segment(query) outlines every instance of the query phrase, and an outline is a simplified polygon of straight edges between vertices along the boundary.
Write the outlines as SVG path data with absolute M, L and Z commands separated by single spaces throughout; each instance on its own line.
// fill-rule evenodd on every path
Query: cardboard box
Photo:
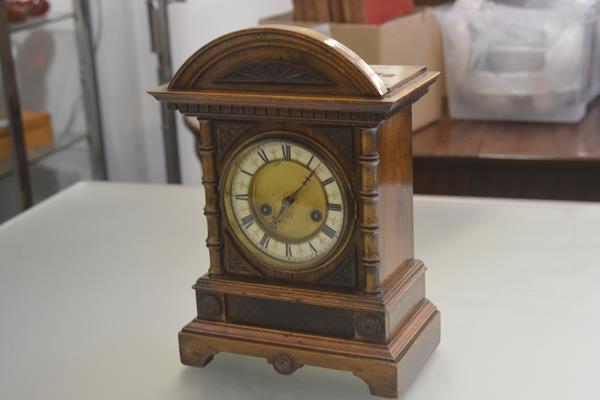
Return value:
M 441 34 L 439 26 L 430 8 L 422 8 L 417 10 L 414 14 L 397 18 L 379 25 L 334 23 L 294 22 L 291 12 L 261 19 L 260 24 L 288 24 L 304 26 L 319 31 L 328 35 L 349 47 L 368 63 L 376 65 L 424 65 L 430 70 L 442 72 L 443 67 Z M 443 75 L 435 84 L 430 87 L 429 93 L 413 105 L 413 131 L 440 119 L 442 114 Z

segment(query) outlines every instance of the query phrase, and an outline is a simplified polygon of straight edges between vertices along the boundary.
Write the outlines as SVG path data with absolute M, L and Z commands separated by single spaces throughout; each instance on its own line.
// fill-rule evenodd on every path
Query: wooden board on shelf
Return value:
M 600 179 L 600 137 L 598 130 L 600 123 L 600 98 L 589 104 L 587 116 L 578 124 L 523 123 L 452 120 L 446 114 L 440 121 L 415 132 L 413 142 L 415 192 L 422 194 L 523 198 L 600 201 L 600 188 L 597 183 Z
M 23 111 L 22 115 L 25 139 L 26 147 L 28 149 L 32 149 L 51 143 L 53 139 L 50 114 L 46 112 L 27 111 Z M 0 128 L 0 159 L 8 157 L 12 154 L 11 141 L 8 127 Z

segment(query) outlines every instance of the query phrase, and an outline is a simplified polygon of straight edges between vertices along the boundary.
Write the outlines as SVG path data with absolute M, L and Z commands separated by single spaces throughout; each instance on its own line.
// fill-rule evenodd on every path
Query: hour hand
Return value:
M 288 207 L 292 204 L 289 200 L 289 196 L 282 200 L 282 204 L 281 207 L 276 216 L 274 216 L 271 225 L 275 228 L 280 221 L 280 219 L 283 214 Z
M 310 173 L 309 175 L 305 177 L 302 183 L 293 193 L 286 197 L 282 201 L 282 205 L 279 211 L 272 221 L 272 226 L 276 227 L 279 222 L 281 217 L 286 210 L 293 204 L 298 194 L 301 190 L 310 180 L 315 174 L 317 170 L 321 165 L 320 162 Z

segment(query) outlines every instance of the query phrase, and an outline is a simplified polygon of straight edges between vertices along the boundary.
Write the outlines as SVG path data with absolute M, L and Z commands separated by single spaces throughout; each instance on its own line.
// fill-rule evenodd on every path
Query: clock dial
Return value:
M 254 254 L 270 265 L 286 269 L 300 269 L 314 265 L 329 255 L 337 248 L 346 227 L 348 201 L 343 191 L 343 185 L 326 159 L 316 152 L 294 141 L 288 140 L 265 139 L 251 145 L 234 159 L 229 171 L 225 193 L 229 220 L 238 239 Z

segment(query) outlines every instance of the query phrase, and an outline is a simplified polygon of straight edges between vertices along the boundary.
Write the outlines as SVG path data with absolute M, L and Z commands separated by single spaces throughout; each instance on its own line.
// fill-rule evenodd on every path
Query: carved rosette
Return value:
M 370 341 L 378 341 L 384 339 L 385 327 L 383 321 L 376 315 L 372 313 L 358 313 L 355 317 L 355 329 L 358 336 L 363 339 Z
M 222 307 L 221 303 L 218 298 L 214 295 L 210 294 L 199 294 L 197 300 L 198 315 L 201 317 L 212 318 L 218 318 L 222 311 Z
M 294 361 L 291 357 L 286 354 L 278 354 L 268 361 L 273 367 L 275 371 L 283 375 L 290 375 L 298 369 L 302 367 L 303 365 Z
M 377 294 L 381 291 L 379 278 L 380 258 L 378 242 L 379 229 L 379 225 L 377 213 L 378 191 L 378 173 L 379 155 L 377 151 L 377 147 L 376 138 L 377 128 L 360 128 L 360 153 L 358 157 L 358 161 L 360 168 L 359 213 L 359 225 L 361 240 L 361 262 L 365 271 L 364 292 L 368 294 Z
M 208 235 L 206 243 L 209 250 L 210 263 L 209 272 L 212 275 L 220 275 L 223 273 L 222 262 L 222 249 L 218 181 L 215 158 L 215 147 L 211 131 L 210 122 L 206 120 L 199 120 L 199 128 L 196 134 L 196 145 L 197 153 L 203 168 L 203 176 L 202 181 L 205 192 L 205 200 L 204 215 L 206 216 L 208 228 Z

